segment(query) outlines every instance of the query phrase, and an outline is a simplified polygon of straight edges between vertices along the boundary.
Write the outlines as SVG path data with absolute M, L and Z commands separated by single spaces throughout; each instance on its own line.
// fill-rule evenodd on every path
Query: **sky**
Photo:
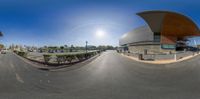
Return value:
M 146 25 L 143 19 L 136 15 L 136 13 L 148 10 L 165 10 L 177 12 L 181 13 L 189 17 L 200 27 L 200 20 L 199 18 L 200 14 L 199 7 L 200 1 L 198 0 L 0 0 L 0 31 L 3 31 L 4 36 L 0 38 L 0 42 L 7 46 L 11 44 L 17 44 L 35 46 L 42 46 L 46 45 L 50 46 L 57 45 L 67 45 L 84 46 L 87 40 L 89 45 L 109 45 L 118 46 L 119 38 L 124 34 L 140 26 Z M 196 39 L 196 42 L 199 43 L 200 39 Z

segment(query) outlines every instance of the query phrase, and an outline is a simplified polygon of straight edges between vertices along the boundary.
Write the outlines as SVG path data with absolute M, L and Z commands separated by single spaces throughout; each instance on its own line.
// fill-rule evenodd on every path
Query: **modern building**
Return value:
M 137 28 L 130 32 L 125 34 L 120 38 L 119 43 L 121 47 L 123 50 L 135 53 L 142 53 L 148 51 L 148 53 L 149 53 L 172 52 L 178 50 L 182 50 L 186 47 L 188 38 L 198 36 L 200 36 L 200 32 L 198 26 L 189 18 L 181 14 L 175 12 L 165 11 L 144 11 L 146 12 L 136 13 L 143 19 L 144 19 L 147 24 L 148 25 Z

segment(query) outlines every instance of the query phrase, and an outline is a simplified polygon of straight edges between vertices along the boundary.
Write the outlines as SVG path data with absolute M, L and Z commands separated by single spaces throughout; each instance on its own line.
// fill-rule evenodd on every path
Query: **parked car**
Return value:
M 1 53 L 2 54 L 6 54 L 7 51 L 6 50 L 2 50 Z
M 34 51 L 30 49 L 27 51 L 32 52 Z

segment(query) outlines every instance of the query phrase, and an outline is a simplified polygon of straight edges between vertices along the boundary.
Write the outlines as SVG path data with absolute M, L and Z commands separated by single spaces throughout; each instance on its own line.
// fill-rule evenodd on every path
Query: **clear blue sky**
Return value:
M 199 7 L 200 1 L 198 0 L 136 0 L 74 0 L 0 0 L 0 30 L 4 33 L 4 37 L 0 38 L 0 42 L 1 42 L 7 45 L 12 44 L 33 45 L 37 46 L 50 45 L 65 45 L 63 44 L 72 45 L 70 44 L 84 46 L 86 39 L 90 45 L 100 45 L 104 44 L 109 45 L 118 45 L 118 39 L 125 33 L 130 31 L 135 28 L 146 24 L 142 19 L 135 14 L 135 13 L 146 10 L 167 10 L 174 11 L 182 13 L 191 18 L 200 26 L 200 5 Z M 97 30 L 102 30 L 105 32 L 105 36 L 101 38 L 96 37 L 95 34 Z

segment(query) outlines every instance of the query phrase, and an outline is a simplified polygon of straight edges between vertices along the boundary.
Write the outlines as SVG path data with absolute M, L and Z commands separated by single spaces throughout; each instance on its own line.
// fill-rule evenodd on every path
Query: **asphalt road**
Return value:
M 112 51 L 109 51 L 104 53 L 100 56 L 91 62 L 84 66 L 74 69 L 70 69 L 66 68 L 59 71 L 54 72 L 46 71 L 39 70 L 31 65 L 25 62 L 11 53 L 4 55 L 0 55 L 0 99 L 200 99 L 200 56 L 193 58 L 193 59 L 178 63 L 166 65 L 153 65 L 141 63 L 136 62 L 132 60 L 122 56 L 117 53 Z

